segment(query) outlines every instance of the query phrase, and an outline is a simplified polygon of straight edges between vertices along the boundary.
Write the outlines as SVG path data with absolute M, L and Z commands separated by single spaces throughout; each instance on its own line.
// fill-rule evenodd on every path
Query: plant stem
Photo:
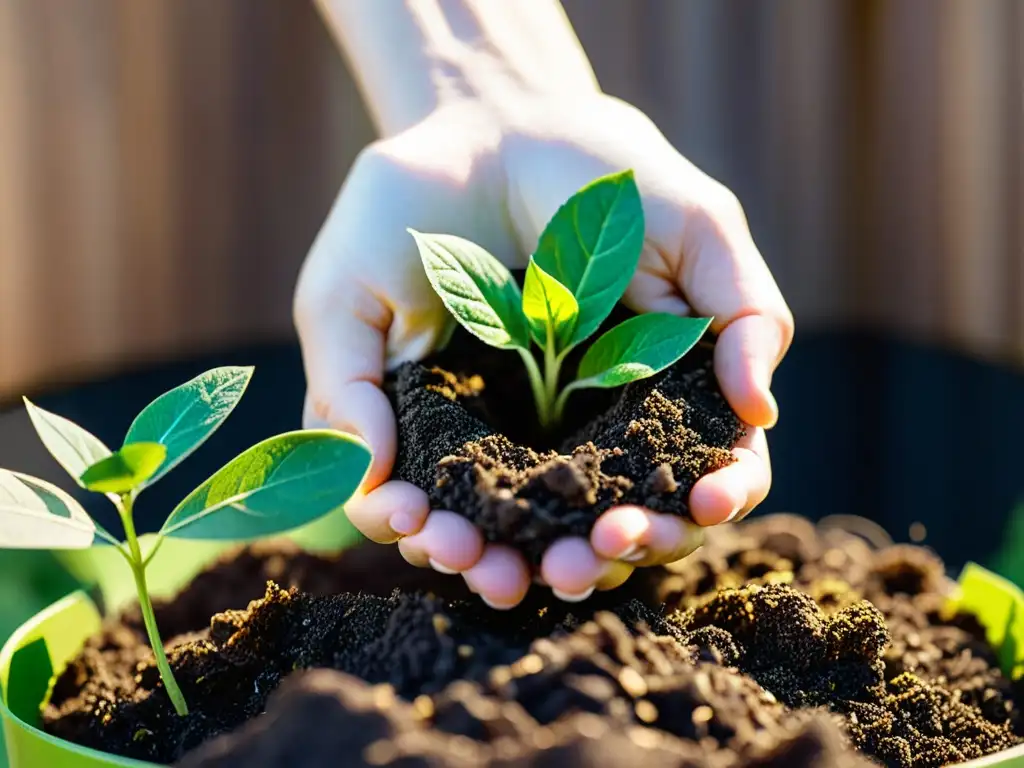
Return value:
M 165 539 L 163 536 L 160 536 L 154 544 L 152 548 L 142 561 L 143 570 L 145 570 L 156 555 L 157 554 Z
M 122 521 L 131 557 L 130 563 L 137 590 L 140 608 L 148 636 L 163 683 L 176 712 L 180 716 L 188 715 L 188 709 L 184 698 L 171 670 L 158 629 L 145 575 L 145 567 L 134 526 L 132 514 L 132 500 L 130 495 L 124 495 L 118 508 Z
M 545 371 L 544 394 L 546 406 L 547 420 L 544 427 L 556 425 L 560 422 L 560 415 L 555 407 L 561 363 L 561 358 L 554 353 L 554 341 L 552 329 L 548 328 L 548 343 L 545 349 Z
M 553 418 L 556 423 L 561 422 L 566 402 L 569 396 L 575 390 L 570 383 L 558 396 L 553 407 Z
M 541 425 L 546 427 L 549 419 L 548 413 L 549 407 L 544 384 L 537 362 L 529 350 L 520 348 L 518 350 L 526 366 L 539 418 Z

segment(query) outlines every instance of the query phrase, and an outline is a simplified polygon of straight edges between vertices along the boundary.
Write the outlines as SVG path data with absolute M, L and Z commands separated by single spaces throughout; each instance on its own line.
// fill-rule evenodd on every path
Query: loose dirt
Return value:
M 926 549 L 902 545 L 876 551 L 851 533 L 819 530 L 800 517 L 772 516 L 713 530 L 705 547 L 672 568 L 647 569 L 616 590 L 577 604 L 560 603 L 539 586 L 512 612 L 491 611 L 458 586 L 460 580 L 403 566 L 394 548 L 367 546 L 328 560 L 266 546 L 242 550 L 197 579 L 173 604 L 158 608 L 176 675 L 192 710 L 186 718 L 176 717 L 162 688 L 137 614 L 113 619 L 59 678 L 45 716 L 46 730 L 67 739 L 127 756 L 193 768 L 362 766 L 644 766 L 846 768 L 878 764 L 919 768 L 948 765 L 1020 744 L 1024 690 L 1003 677 L 980 628 L 971 617 L 943 615 L 946 578 L 940 561 Z

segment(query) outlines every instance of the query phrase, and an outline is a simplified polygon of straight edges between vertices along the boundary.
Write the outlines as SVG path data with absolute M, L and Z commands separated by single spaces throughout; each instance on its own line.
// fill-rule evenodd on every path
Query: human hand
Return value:
M 461 575 L 493 607 L 517 605 L 537 577 L 563 599 L 577 600 L 622 583 L 635 567 L 671 562 L 691 553 L 702 541 L 701 527 L 740 518 L 764 499 L 771 483 L 771 470 L 764 430 L 774 425 L 778 411 L 770 390 L 772 374 L 792 341 L 793 318 L 753 241 L 740 206 L 732 194 L 681 156 L 646 116 L 626 103 L 595 91 L 570 101 L 531 94 L 499 106 L 472 101 L 439 108 L 417 124 L 366 149 L 357 160 L 309 254 L 297 287 L 295 313 L 309 383 L 304 420 L 307 426 L 327 425 L 360 433 L 374 449 L 374 464 L 362 495 L 346 507 L 351 521 L 368 539 L 397 544 L 409 563 Z M 396 452 L 396 421 L 381 387 L 384 370 L 400 361 L 422 358 L 436 346 L 447 323 L 446 309 L 429 285 L 408 229 L 456 234 L 478 243 L 511 267 L 524 267 L 544 225 L 567 197 L 595 177 L 631 167 L 642 195 L 647 231 L 641 263 L 622 301 L 633 310 L 715 316 L 715 370 L 726 399 L 748 427 L 748 434 L 733 450 L 738 461 L 697 481 L 689 498 L 696 527 L 679 518 L 628 506 L 610 510 L 597 521 L 589 538 L 565 538 L 550 546 L 536 575 L 514 549 L 484 542 L 478 529 L 453 511 L 430 511 L 426 493 L 408 483 L 388 480 Z

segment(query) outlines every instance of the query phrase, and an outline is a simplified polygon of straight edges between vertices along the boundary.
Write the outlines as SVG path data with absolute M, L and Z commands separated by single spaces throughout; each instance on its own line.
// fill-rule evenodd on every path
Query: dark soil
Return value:
M 183 595 L 157 613 L 171 646 L 171 663 L 192 710 L 186 718 L 176 718 L 158 679 L 137 615 L 110 622 L 58 679 L 44 717 L 46 730 L 66 739 L 119 754 L 192 768 L 371 766 L 507 767 L 574 766 L 858 768 L 872 764 L 932 768 L 993 753 L 1021 742 L 1023 690 L 1003 677 L 981 629 L 971 617 L 942 615 L 946 579 L 941 562 L 925 549 L 903 545 L 875 551 L 852 533 L 818 530 L 800 518 L 779 515 L 712 531 L 704 548 L 670 569 L 646 569 L 619 589 L 576 605 L 550 600 L 550 591 L 536 587 L 514 611 L 496 612 L 467 597 L 455 580 L 404 566 L 394 548 L 369 546 L 330 560 L 249 549 L 196 580 Z
M 734 461 L 730 450 L 745 430 L 719 390 L 712 366 L 713 344 L 700 344 L 664 373 L 611 391 L 573 393 L 569 413 L 575 418 L 550 434 L 541 433 L 525 369 L 516 353 L 487 346 L 463 334 L 444 353 L 422 363 L 407 363 L 399 369 L 389 387 L 399 422 L 399 448 L 395 474 L 428 492 L 432 508 L 457 511 L 481 529 L 488 541 L 504 543 L 522 551 L 530 562 L 538 565 L 547 546 L 565 535 L 587 536 L 599 515 L 614 505 L 633 503 L 661 512 L 688 515 L 688 493 L 699 478 Z M 568 375 L 575 373 L 579 352 L 564 364 Z M 623 319 L 618 313 L 606 325 Z

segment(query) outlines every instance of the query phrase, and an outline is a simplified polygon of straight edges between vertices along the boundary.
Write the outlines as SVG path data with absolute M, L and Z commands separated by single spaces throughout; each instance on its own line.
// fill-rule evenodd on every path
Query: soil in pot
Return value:
M 502 613 L 485 608 L 451 579 L 403 566 L 393 547 L 367 547 L 330 559 L 248 548 L 202 576 L 158 615 L 172 641 L 171 663 L 193 711 L 177 719 L 158 681 L 139 621 L 132 613 L 111 621 L 59 678 L 44 719 L 47 731 L 81 744 L 189 768 L 364 766 L 652 766 L 853 768 L 878 763 L 891 766 L 943 766 L 1003 750 L 1022 742 L 1024 690 L 1003 677 L 980 626 L 968 616 L 945 617 L 943 564 L 925 548 L 898 546 L 875 551 L 851 533 L 819 530 L 801 518 L 774 516 L 712 531 L 703 549 L 669 569 L 645 569 L 619 589 L 579 604 L 563 604 L 538 586 L 518 608 Z

